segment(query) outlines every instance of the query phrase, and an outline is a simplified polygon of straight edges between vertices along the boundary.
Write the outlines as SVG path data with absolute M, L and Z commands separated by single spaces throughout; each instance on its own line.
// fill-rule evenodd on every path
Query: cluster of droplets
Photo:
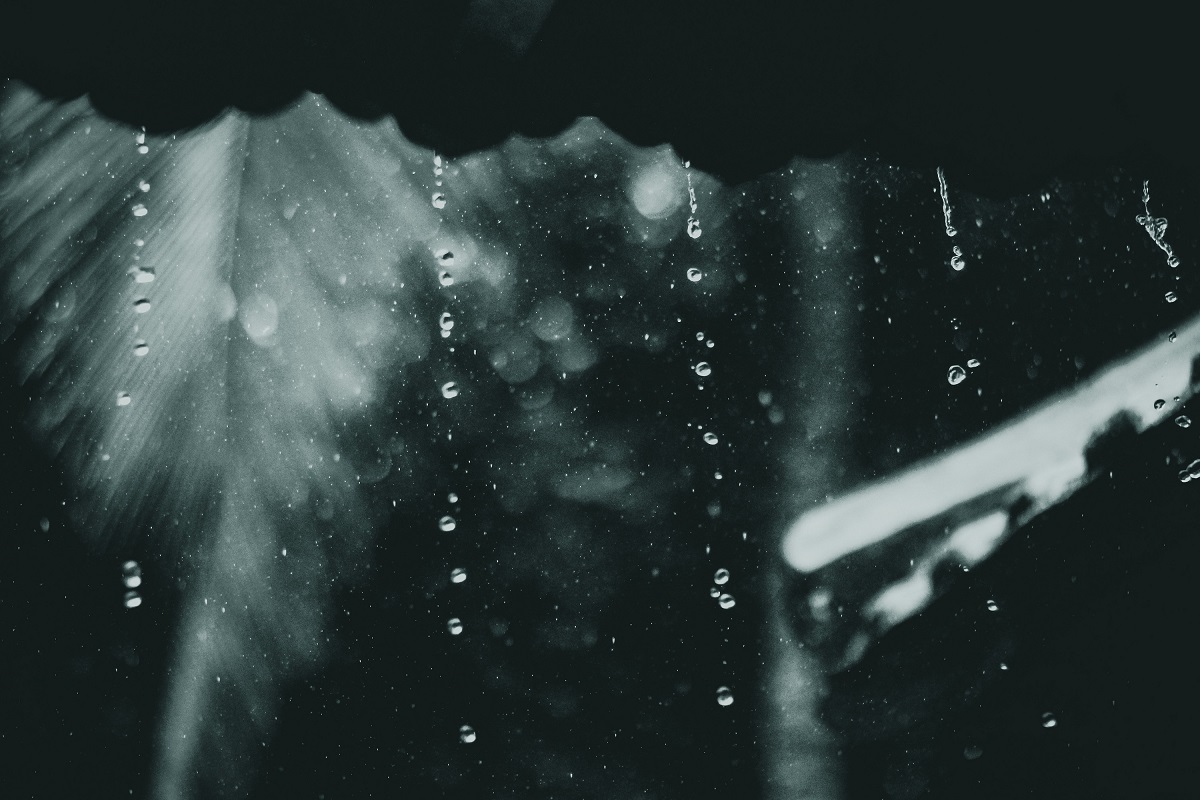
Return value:
M 131 609 L 139 607 L 142 603 L 142 598 L 138 590 L 142 583 L 142 573 L 141 568 L 137 561 L 129 560 L 122 564 L 122 578 L 123 584 L 126 589 L 123 602 L 125 607 Z
M 1143 182 L 1142 195 L 1144 214 L 1137 215 L 1136 220 L 1146 231 L 1153 241 L 1166 255 L 1168 267 L 1177 268 L 1180 263 L 1169 244 L 1165 240 L 1165 235 L 1168 225 L 1167 219 L 1163 217 L 1154 217 L 1151 213 L 1149 207 L 1150 194 L 1149 179 Z M 1175 302 L 1175 296 L 1173 292 L 1167 292 L 1166 297 L 1167 302 Z
M 713 579 L 713 585 L 710 589 L 710 596 L 716 599 L 720 608 L 726 610 L 733 608 L 736 604 L 735 598 L 727 591 L 727 587 L 730 577 L 730 571 L 725 568 L 718 568 L 714 574 Z
M 133 302 L 133 310 L 136 316 L 150 312 L 151 306 L 150 299 L 141 292 L 141 288 L 156 281 L 156 268 L 141 264 L 141 250 L 146 242 L 140 237 L 133 240 L 134 250 L 131 259 L 133 263 L 128 273 L 138 291 Z M 144 127 L 133 135 L 136 151 L 139 155 L 147 155 L 149 151 Z M 145 202 L 134 202 L 129 211 L 135 219 L 144 219 L 150 212 Z M 132 354 L 137 358 L 141 358 L 149 354 L 149 345 L 144 339 L 136 338 Z M 116 398 L 116 407 L 126 407 L 132 403 L 132 396 L 127 391 L 118 391 Z M 135 199 L 148 194 L 151 188 L 150 183 L 143 178 L 137 181 Z M 135 336 L 139 331 L 139 324 L 134 322 Z
M 435 154 L 433 161 L 434 165 L 434 190 L 431 195 L 431 203 L 434 208 L 439 210 L 444 208 L 446 204 L 446 196 L 443 190 L 443 177 L 445 169 L 445 161 L 442 156 Z
M 953 237 L 957 235 L 957 231 L 951 221 L 951 207 L 945 175 L 943 168 L 937 167 L 938 190 L 941 199 L 945 232 L 948 237 Z M 979 360 L 973 358 L 968 360 L 965 367 L 959 364 L 952 364 L 947 371 L 947 381 L 952 387 L 964 382 L 968 375 L 968 369 L 977 368 L 980 364 Z M 951 268 L 956 271 L 961 271 L 966 267 L 962 249 L 957 245 L 953 245 L 950 263 Z
M 702 230 L 697 215 L 698 206 L 690 169 L 690 161 L 684 161 L 683 166 L 684 166 L 687 182 L 690 213 L 686 225 L 686 231 L 689 236 L 694 239 L 698 239 L 702 234 Z M 699 280 L 699 277 L 693 278 L 689 275 L 689 279 L 694 281 Z
M 954 364 L 948 369 L 947 376 L 948 383 L 953 386 L 960 384 L 968 377 L 968 369 L 973 369 L 979 367 L 981 363 L 979 359 L 973 358 L 966 361 L 966 367 L 958 364 Z

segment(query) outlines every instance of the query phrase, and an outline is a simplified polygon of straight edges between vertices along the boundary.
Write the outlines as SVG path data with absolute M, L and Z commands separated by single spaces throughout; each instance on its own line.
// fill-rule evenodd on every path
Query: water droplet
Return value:
M 966 371 L 961 365 L 952 365 L 949 369 L 947 375 L 947 379 L 950 385 L 957 385 L 963 382 L 966 377 Z
M 137 147 L 137 152 L 140 154 L 147 154 L 149 150 L 148 146 L 142 145 Z
M 119 407 L 127 406 L 131 404 L 131 396 L 126 392 L 120 392 L 117 394 L 116 405 Z
M 456 504 L 459 500 L 459 496 L 454 492 L 450 492 L 447 496 L 447 501 L 452 504 Z
M 1174 303 L 1178 299 L 1176 294 L 1172 291 L 1168 291 L 1165 295 L 1165 299 L 1167 303 Z
M 968 360 L 966 366 L 973 369 L 979 367 L 981 363 L 979 359 L 973 358 Z
M 441 266 L 446 267 L 454 266 L 455 261 L 455 256 L 453 252 L 446 248 L 441 248 L 435 252 L 435 256 Z
M 135 133 L 135 143 L 142 146 L 145 142 L 146 135 L 144 129 Z
M 456 617 L 448 619 L 447 623 L 447 629 L 450 634 L 456 636 L 461 634 L 463 630 L 463 626 L 462 622 L 459 618 Z
M 139 587 L 142 582 L 142 572 L 140 566 L 136 560 L 128 560 L 123 563 L 122 570 L 123 583 L 127 589 L 133 589 Z
M 456 398 L 459 394 L 459 388 L 456 382 L 450 380 L 441 386 L 441 392 L 444 398 L 449 399 Z
M 39 522 L 39 527 L 43 533 L 48 533 L 50 529 L 51 525 L 50 521 L 47 517 L 42 517 Z
M 986 604 L 987 610 L 993 612 L 998 611 L 998 604 L 993 600 L 989 599 Z
M 434 192 L 431 198 L 432 206 L 437 209 L 443 209 L 446 204 L 446 198 L 444 193 L 438 192 Z
M 138 217 L 143 217 L 147 215 L 148 211 L 145 205 L 139 203 L 134 205 L 132 209 L 133 216 Z
M 720 686 L 717 691 L 717 701 L 720 706 L 728 706 L 732 704 L 734 699 L 732 692 L 727 686 Z
M 736 603 L 736 599 L 730 594 L 726 593 L 720 595 L 718 599 L 718 603 L 721 608 L 726 610 L 732 608 Z
M 711 445 L 715 445 L 718 443 L 718 439 L 717 435 L 711 432 L 705 432 L 702 438 L 705 443 Z
M 1178 472 L 1177 476 L 1181 483 L 1186 483 L 1192 480 L 1192 476 L 1188 469 L 1183 469 Z
M 954 246 L 953 253 L 950 263 L 951 267 L 956 271 L 961 271 L 965 266 L 965 262 L 963 258 L 961 249 L 957 246 Z
M 454 326 L 454 321 L 450 312 L 443 312 L 439 318 L 439 326 L 443 332 L 448 333 Z
M 139 238 L 134 241 L 134 245 L 139 248 L 144 246 L 145 243 L 144 240 Z
M 149 192 L 151 187 L 148 182 L 144 180 L 140 180 L 138 183 L 138 189 L 144 193 Z
M 982 748 L 975 746 L 968 746 L 964 748 L 963 755 L 968 760 L 975 760 L 982 756 L 983 752 Z
M 1188 465 L 1187 470 L 1193 479 L 1200 478 L 1200 459 L 1195 459 L 1192 463 Z
M 694 370 L 697 375 L 701 377 L 706 377 L 710 375 L 712 371 L 711 366 L 708 362 L 702 361 L 695 365 Z
M 1178 268 L 1180 261 L 1176 256 L 1172 255 L 1167 260 L 1168 266 L 1172 268 Z
M 1172 343 L 1176 341 L 1177 336 L 1175 331 L 1173 331 L 1168 335 L 1168 340 Z
M 459 730 L 459 738 L 462 743 L 467 744 L 475 742 L 477 737 L 475 730 L 470 725 L 462 725 Z
M 134 356 L 142 357 L 148 354 L 149 350 L 148 344 L 142 340 L 138 340 L 134 346 Z
M 1191 423 L 1190 417 L 1184 415 L 1180 415 L 1175 418 L 1175 423 L 1181 428 L 1186 428 L 1190 427 Z
M 698 239 L 702 234 L 702 230 L 698 221 L 694 217 L 689 217 L 686 230 L 689 236 L 694 239 Z
M 1165 400 L 1160 398 L 1160 399 L 1155 400 L 1153 406 L 1155 410 L 1163 408 L 1165 404 Z
M 455 530 L 456 526 L 456 521 L 452 516 L 446 515 L 440 518 L 437 524 L 440 531 L 449 532 Z
M 451 573 L 451 582 L 455 584 L 460 584 L 466 581 L 467 577 L 467 571 L 463 568 L 454 568 Z
M 151 304 L 149 300 L 145 298 L 140 298 L 134 301 L 134 309 L 136 313 L 145 313 L 150 310 Z
M 713 580 L 716 585 L 725 585 L 730 579 L 730 573 L 728 569 L 724 568 L 720 568 L 714 573 Z
M 709 589 L 710 598 L 711 597 L 715 599 L 719 597 L 722 593 L 719 587 L 714 586 Z
M 686 275 L 689 281 L 694 282 L 698 282 L 702 279 L 703 275 L 700 269 L 693 267 L 687 269 Z M 702 334 L 696 338 L 701 339 L 703 338 Z
M 1055 715 L 1049 711 L 1042 714 L 1042 727 L 1047 728 L 1051 728 L 1057 726 L 1057 721 Z
M 138 607 L 142 604 L 142 599 L 137 591 L 129 590 L 124 594 L 124 606 L 130 609 Z
M 446 287 L 453 285 L 455 280 L 452 274 L 445 270 L 439 271 L 438 279 L 441 286 Z
M 156 272 L 154 268 L 140 267 L 134 269 L 132 273 L 135 283 L 144 284 L 150 283 L 154 281 L 156 277 Z

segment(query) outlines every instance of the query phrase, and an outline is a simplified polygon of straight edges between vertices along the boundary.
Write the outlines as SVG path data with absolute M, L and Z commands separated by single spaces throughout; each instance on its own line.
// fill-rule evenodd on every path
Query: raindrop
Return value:
M 1177 332 L 1173 331 L 1169 334 L 1168 338 L 1171 343 L 1175 342 L 1177 337 L 1176 333 Z
M 455 280 L 452 274 L 445 270 L 439 271 L 438 279 L 441 286 L 446 287 L 453 285 Z
M 444 193 L 436 192 L 432 194 L 431 202 L 433 207 L 437 209 L 443 209 L 446 204 L 446 198 Z
M 134 356 L 142 357 L 148 354 L 149 350 L 148 344 L 142 340 L 138 340 L 134 346 Z
M 456 526 L 456 521 L 452 516 L 446 515 L 440 518 L 437 524 L 440 531 L 449 532 L 455 530 Z
M 444 267 L 449 267 L 454 265 L 455 261 L 455 256 L 453 252 L 448 249 L 443 248 L 438 250 L 435 255 L 440 265 Z
M 447 496 L 447 501 L 452 504 L 458 503 L 459 499 L 458 495 L 454 492 L 450 492 Z
M 139 267 L 134 269 L 132 273 L 135 283 L 144 284 L 150 283 L 154 281 L 156 277 L 156 273 L 154 268 Z
M 1154 401 L 1154 409 L 1158 410 L 1164 407 L 1165 403 L 1165 399 L 1158 399 Z
M 702 230 L 698 221 L 693 217 L 689 217 L 686 230 L 689 236 L 694 239 L 698 239 L 702 234 Z
M 711 432 L 705 432 L 702 438 L 705 443 L 711 445 L 715 445 L 718 443 L 718 439 L 717 435 Z
M 142 599 L 138 593 L 133 590 L 128 590 L 124 596 L 124 603 L 125 607 L 130 609 L 138 607 L 142 604 Z
M 697 375 L 701 377 L 706 377 L 710 375 L 712 371 L 711 366 L 708 362 L 702 361 L 695 365 L 694 370 Z
M 709 592 L 710 596 L 715 599 L 721 596 L 722 592 L 718 587 L 714 586 L 709 588 Z
M 116 405 L 119 407 L 129 406 L 131 402 L 131 396 L 126 392 L 120 392 L 117 394 Z
M 140 298 L 134 301 L 134 309 L 136 313 L 145 313 L 149 311 L 151 306 L 150 301 L 145 298 Z
M 1178 268 L 1180 261 L 1176 256 L 1172 255 L 1167 259 L 1168 266 L 1172 268 Z
M 1186 483 L 1192 480 L 1192 476 L 1188 470 L 1184 469 L 1179 471 L 1177 476 L 1181 483 Z
M 1172 291 L 1168 291 L 1165 295 L 1165 299 L 1167 303 L 1174 303 L 1178 299 L 1176 294 Z
M 1042 727 L 1047 728 L 1051 728 L 1057 726 L 1057 721 L 1055 715 L 1049 711 L 1042 714 Z
M 439 326 L 444 333 L 448 333 L 454 326 L 454 322 L 450 312 L 443 312 L 439 318 Z
M 444 398 L 449 399 L 456 398 L 459 394 L 459 388 L 456 382 L 450 381 L 442 385 L 441 392 Z
M 145 142 L 146 135 L 144 129 L 140 131 L 135 133 L 135 143 L 142 146 Z
M 978 368 L 980 365 L 980 359 L 973 358 L 968 360 L 966 366 L 969 368 Z
M 455 584 L 460 584 L 466 581 L 467 577 L 467 571 L 463 568 L 454 568 L 451 573 L 451 582 Z
M 724 568 L 719 568 L 714 574 L 713 580 L 716 585 L 725 585 L 730 579 L 730 573 L 728 569 Z
M 993 600 L 989 599 L 986 604 L 987 610 L 993 612 L 998 611 L 998 604 Z
M 949 369 L 947 375 L 947 379 L 950 385 L 957 385 L 963 382 L 966 377 L 966 371 L 961 365 L 952 365 Z
M 1184 415 L 1180 415 L 1175 418 L 1175 423 L 1181 428 L 1186 428 L 1190 427 L 1191 423 L 1190 417 Z
M 459 618 L 455 617 L 449 619 L 447 623 L 447 629 L 450 634 L 456 636 L 461 634 L 463 630 L 463 626 L 462 622 Z
M 703 331 L 698 331 L 696 334 L 696 340 L 699 341 L 703 341 L 705 337 L 705 335 Z
M 149 183 L 145 180 L 141 180 L 138 184 L 138 189 L 144 193 L 149 192 L 151 187 Z
M 462 743 L 467 744 L 475 742 L 477 737 L 475 730 L 470 725 L 462 725 L 459 730 L 459 738 Z
M 148 211 L 145 205 L 139 203 L 134 205 L 132 209 L 133 216 L 138 217 L 143 217 L 147 215 Z
M 43 533 L 48 533 L 50 529 L 51 525 L 50 520 L 44 516 L 39 522 L 39 527 Z
M 149 150 L 148 146 L 142 145 L 137 147 L 137 152 L 140 154 L 147 154 Z
M 967 746 L 962 753 L 967 760 L 975 760 L 981 757 L 983 753 L 982 748 L 975 746 Z
M 1200 478 L 1200 458 L 1190 463 L 1187 469 L 1192 478 Z
M 950 263 L 951 267 L 956 271 L 960 271 L 965 267 L 965 263 L 961 249 L 957 246 L 953 246 L 953 254 Z
M 123 563 L 122 570 L 123 583 L 127 589 L 134 589 L 140 586 L 142 582 L 142 574 L 140 566 L 136 560 L 128 560 Z
M 726 593 L 720 595 L 718 599 L 718 603 L 721 608 L 726 610 L 732 608 L 736 603 L 735 599 L 731 594 Z
M 717 691 L 717 701 L 720 706 L 728 706 L 732 704 L 734 699 L 732 692 L 727 686 L 720 686 Z
M 703 275 L 700 269 L 693 267 L 687 269 L 686 275 L 689 281 L 694 282 L 698 282 L 702 279 Z M 702 335 L 698 335 L 698 339 L 703 338 Z

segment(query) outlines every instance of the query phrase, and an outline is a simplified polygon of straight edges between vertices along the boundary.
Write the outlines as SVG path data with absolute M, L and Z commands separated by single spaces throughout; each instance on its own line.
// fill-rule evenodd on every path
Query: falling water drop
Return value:
M 716 434 L 711 432 L 705 432 L 702 438 L 705 443 L 711 445 L 716 445 L 718 442 L 718 438 Z
M 452 274 L 446 270 L 440 270 L 438 276 L 439 284 L 445 288 L 454 284 L 455 280 Z
M 467 744 L 475 742 L 477 737 L 475 730 L 470 725 L 462 725 L 459 730 L 459 738 L 462 743 Z
M 722 593 L 719 587 L 715 586 L 711 586 L 709 590 L 710 597 L 714 599 L 719 598 Z
M 443 209 L 446 204 L 446 198 L 444 193 L 440 192 L 436 192 L 432 194 L 431 201 L 433 207 L 437 209 Z
M 139 607 L 142 603 L 142 599 L 137 591 L 129 590 L 124 594 L 124 607 L 131 609 Z
M 1057 726 L 1057 720 L 1054 714 L 1050 712 L 1046 712 L 1041 715 L 1043 729 L 1044 728 L 1051 728 Z
M 134 346 L 134 355 L 138 357 L 142 357 L 148 354 L 149 350 L 148 344 L 142 340 L 138 340 Z
M 454 617 L 447 620 L 447 629 L 450 634 L 456 636 L 461 634 L 463 630 L 463 625 L 461 619 Z
M 726 593 L 719 595 L 718 602 L 720 608 L 727 610 L 733 607 L 736 603 L 735 599 L 731 594 Z
M 440 266 L 445 267 L 449 267 L 455 265 L 455 256 L 453 252 L 445 248 L 443 248 L 438 250 L 435 254 Z
M 1172 291 L 1165 292 L 1165 299 L 1167 303 L 1174 303 L 1178 299 L 1176 294 Z
M 986 604 L 987 610 L 993 612 L 998 611 L 999 607 L 995 600 L 989 599 Z
M 689 281 L 694 283 L 700 281 L 704 275 L 698 268 L 692 267 L 686 271 L 686 275 Z M 702 335 L 697 337 L 702 339 Z
M 439 327 L 444 332 L 449 332 L 454 326 L 454 321 L 450 312 L 443 312 L 439 318 Z
M 154 268 L 146 267 L 136 267 L 131 272 L 134 282 L 140 284 L 145 284 L 153 282 L 156 278 L 156 272 Z
M 143 217 L 147 215 L 148 211 L 145 205 L 139 203 L 132 206 L 132 212 L 133 216 L 138 217 Z
M 1175 331 L 1171 331 L 1168 337 L 1169 342 L 1174 343 L 1176 340 L 1177 336 Z
M 1191 423 L 1190 417 L 1184 415 L 1180 415 L 1175 418 L 1175 424 L 1181 428 L 1186 428 L 1190 427 Z
M 124 585 L 128 589 L 134 589 L 140 586 L 142 582 L 142 572 L 140 566 L 136 560 L 126 560 L 122 566 L 122 576 Z
M 695 365 L 694 370 L 697 375 L 701 377 L 706 377 L 710 375 L 712 371 L 711 366 L 708 362 L 702 361 Z
M 947 377 L 948 383 L 953 386 L 962 383 L 966 377 L 966 371 L 961 365 L 953 365 L 948 369 Z
M 964 269 L 965 263 L 961 249 L 957 246 L 953 246 L 953 254 L 950 263 L 951 267 L 956 271 L 960 271 Z
M 134 301 L 134 309 L 137 314 L 146 313 L 151 309 L 151 304 L 149 300 L 145 298 L 140 298 Z
M 116 405 L 119 407 L 127 406 L 131 404 L 131 397 L 128 392 L 118 392 L 116 401 Z
M 981 363 L 979 359 L 973 358 L 968 360 L 966 366 L 973 369 L 979 367 Z
M 1163 408 L 1165 404 L 1165 400 L 1160 398 L 1154 401 L 1153 407 L 1157 410 Z
M 698 220 L 693 217 L 689 217 L 686 229 L 689 236 L 694 239 L 698 239 L 703 234 Z
M 453 399 L 459 395 L 459 388 L 456 382 L 450 380 L 441 386 L 441 393 L 444 398 L 449 399 Z
M 460 584 L 466 581 L 467 577 L 467 571 L 463 568 L 456 568 L 452 570 L 450 579 L 453 584 Z
M 730 579 L 730 573 L 728 569 L 724 568 L 719 568 L 714 574 L 713 580 L 716 585 L 725 585 Z
M 451 504 L 456 504 L 459 500 L 459 496 L 454 492 L 450 492 L 447 496 L 447 501 Z
M 729 687 L 725 686 L 720 686 L 717 691 L 717 701 L 720 706 L 726 707 L 731 705 L 734 699 L 733 694 Z
M 444 532 L 449 532 L 455 530 L 456 526 L 456 521 L 452 516 L 444 515 L 438 521 L 438 529 Z

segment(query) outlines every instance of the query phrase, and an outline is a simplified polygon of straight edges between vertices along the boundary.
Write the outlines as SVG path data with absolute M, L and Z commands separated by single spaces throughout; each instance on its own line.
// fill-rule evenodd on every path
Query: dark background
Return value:
M 102 110 L 156 130 L 197 123 L 229 104 L 265 112 L 309 87 L 362 114 L 395 112 L 406 135 L 452 154 L 499 141 L 510 130 L 555 133 L 581 113 L 594 113 L 635 143 L 670 141 L 699 167 L 738 181 L 780 165 L 793 155 L 827 155 L 852 146 L 864 239 L 848 278 L 861 285 L 862 418 L 847 473 L 864 481 L 971 438 L 1150 340 L 1196 311 L 1197 198 L 1175 88 L 1187 73 L 1169 13 L 1070 19 L 1018 4 L 979 24 L 944 4 L 926 12 L 763 4 L 721 15 L 706 4 L 558 4 L 527 57 L 491 62 L 485 48 L 450 50 L 461 10 L 454 5 L 338 6 L 336 18 L 297 7 L 215 8 L 186 25 L 96 2 L 87 16 L 8 29 L 0 69 L 63 97 L 89 91 Z M 742 530 L 764 530 L 781 487 L 774 468 L 779 443 L 756 392 L 790 383 L 779 354 L 793 335 L 784 207 L 759 220 L 764 199 L 791 186 L 775 175 L 742 203 L 736 254 L 748 278 L 718 304 L 685 306 L 687 325 L 738 345 L 716 387 L 734 436 L 748 444 L 735 455 L 745 488 L 730 493 L 719 525 L 692 498 L 696 478 L 660 479 L 666 503 L 702 538 L 672 549 L 673 535 L 646 524 L 644 540 L 615 557 L 523 573 L 512 566 L 541 544 L 498 499 L 473 511 L 497 534 L 485 547 L 447 555 L 445 542 L 382 535 L 373 579 L 341 599 L 339 656 L 311 680 L 292 688 L 268 753 L 247 758 L 273 768 L 254 783 L 254 795 L 572 797 L 755 797 L 762 789 L 755 697 L 762 599 L 745 590 L 733 615 L 721 614 L 693 579 L 706 537 L 732 570 L 752 574 L 773 557 L 735 549 Z M 887 637 L 860 665 L 833 679 L 827 718 L 844 739 L 850 797 L 1184 797 L 1193 793 L 1196 699 L 1188 647 L 1196 502 L 1174 474 L 1200 453 L 1194 433 L 1168 423 L 1114 452 L 1112 474 L 1034 522 L 966 583 Z M 95 552 L 60 511 L 68 490 L 20 424 L 30 399 L 7 377 L 2 402 L 6 537 L 0 569 L 4 627 L 2 757 L 16 797 L 143 796 L 177 601 L 146 552 Z M 631 443 L 681 442 L 702 401 L 671 390 L 661 371 L 693 357 L 675 344 L 656 354 L 612 345 L 604 362 L 564 389 Z M 584 575 L 601 574 L 618 589 L 577 610 L 598 644 L 547 647 L 540 633 Z M 455 641 L 444 635 L 445 593 L 428 587 L 454 563 L 472 568 L 465 607 L 496 624 Z M 395 530 L 441 506 L 440 476 L 495 442 L 481 420 L 480 433 L 430 467 L 429 497 L 396 510 Z M 946 165 L 969 269 L 949 272 L 933 165 Z M 1134 221 L 1145 177 L 1182 265 L 1174 271 Z M 971 356 L 984 360 L 983 395 L 949 392 L 944 366 Z M 145 605 L 125 611 L 115 571 L 132 554 L 146 570 Z M 731 679 L 745 688 L 728 710 L 717 706 L 710 688 Z M 473 749 L 457 745 L 456 725 L 468 712 L 481 737 Z M 987 614 L 983 597 L 997 597 L 1005 613 Z M 629 524 L 613 510 L 600 527 Z

